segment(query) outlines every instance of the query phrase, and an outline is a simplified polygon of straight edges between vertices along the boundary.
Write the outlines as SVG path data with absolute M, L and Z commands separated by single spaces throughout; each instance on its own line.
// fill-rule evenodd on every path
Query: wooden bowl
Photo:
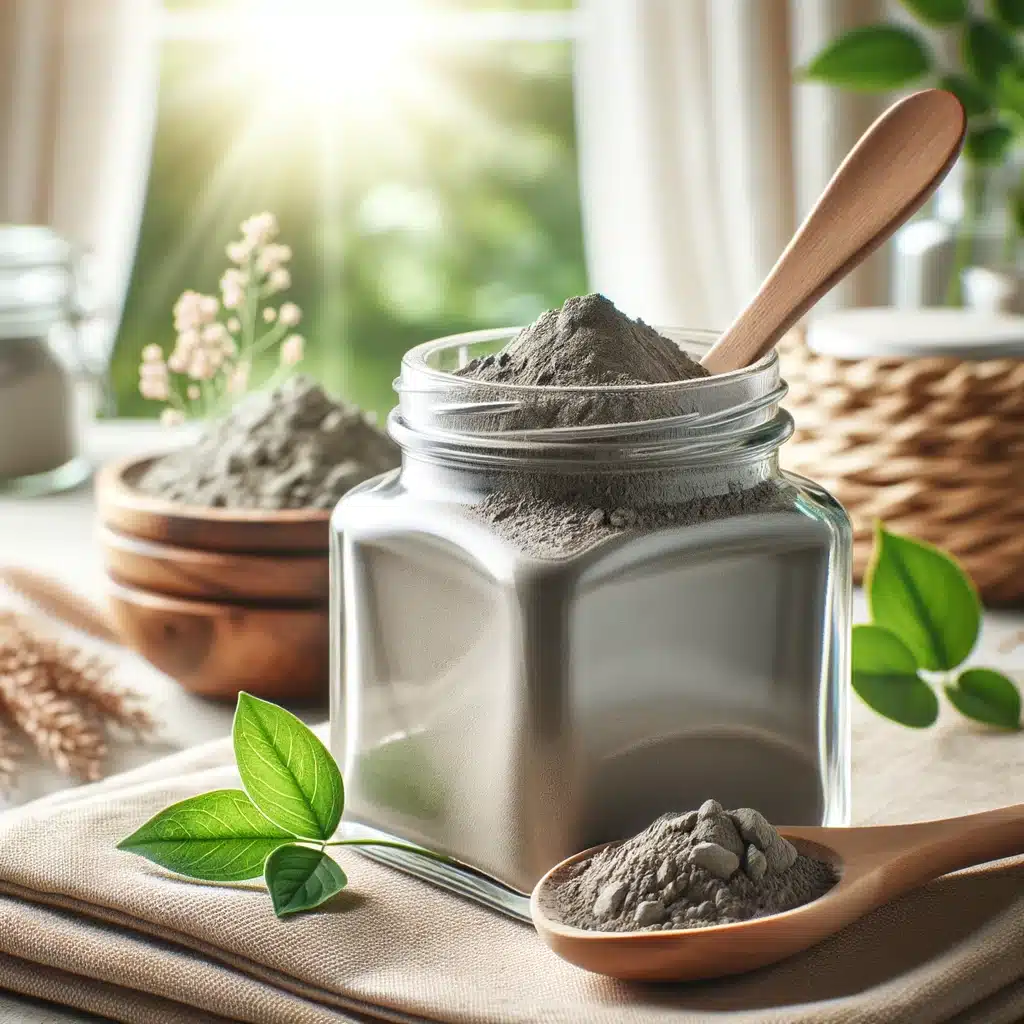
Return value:
M 322 699 L 327 687 L 329 656 L 329 618 L 327 605 L 281 607 L 255 606 L 187 600 L 137 589 L 110 579 L 108 587 L 110 613 L 124 642 L 191 692 L 216 699 L 233 700 L 241 689 L 264 698 L 290 703 Z
M 122 641 L 191 692 L 229 701 L 241 690 L 286 703 L 325 697 L 327 688 L 329 652 L 329 509 L 268 510 L 211 508 L 186 505 L 140 493 L 135 483 L 155 457 L 130 459 L 109 464 L 97 475 L 96 493 L 100 525 L 99 534 L 109 581 L 111 614 Z
M 329 596 L 329 563 L 326 553 L 256 553 L 208 551 L 159 543 L 125 535 L 107 527 L 100 527 L 98 534 L 107 572 L 112 579 L 135 588 L 187 599 L 252 604 L 327 603 Z
M 121 534 L 183 548 L 228 552 L 327 552 L 331 509 L 289 509 L 281 510 L 212 508 L 186 505 L 141 493 L 134 484 L 157 457 L 118 460 L 105 466 L 97 476 L 96 493 L 100 522 Z

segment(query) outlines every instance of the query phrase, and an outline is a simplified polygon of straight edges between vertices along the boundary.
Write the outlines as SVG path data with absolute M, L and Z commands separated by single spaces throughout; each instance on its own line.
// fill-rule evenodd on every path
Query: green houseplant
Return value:
M 1014 155 L 1024 131 L 1024 0 L 987 0 L 983 7 L 968 0 L 901 0 L 915 24 L 880 23 L 856 27 L 833 40 L 801 70 L 801 78 L 861 92 L 886 92 L 913 87 L 938 86 L 958 96 L 969 118 L 963 169 L 963 218 L 956 242 L 946 301 L 960 304 L 962 271 L 977 261 L 976 245 L 982 221 L 994 203 L 1006 204 L 1001 218 L 1002 264 L 1016 264 L 1021 235 L 1024 230 L 1024 181 L 1012 181 L 997 194 L 994 183 L 1002 183 L 1014 170 Z M 947 34 L 959 59 L 945 66 L 921 29 L 925 28 Z

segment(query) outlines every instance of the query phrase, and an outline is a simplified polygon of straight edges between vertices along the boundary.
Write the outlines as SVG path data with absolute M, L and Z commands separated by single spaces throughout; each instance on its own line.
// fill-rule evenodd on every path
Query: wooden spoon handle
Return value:
M 898 101 L 876 120 L 845 159 L 752 300 L 701 361 L 714 374 L 746 367 L 767 353 L 797 320 L 887 238 L 925 202 L 955 162 L 963 143 L 966 121 L 962 106 L 952 93 L 928 88 Z
M 883 902 L 909 889 L 953 871 L 1016 855 L 1024 855 L 1024 803 L 972 815 L 906 825 L 856 828 L 845 830 L 841 850 L 855 875 L 872 879 L 873 902 Z

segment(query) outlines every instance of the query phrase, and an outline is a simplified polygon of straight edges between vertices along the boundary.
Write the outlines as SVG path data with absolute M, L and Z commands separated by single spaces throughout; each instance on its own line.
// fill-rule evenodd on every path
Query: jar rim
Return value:
M 778 447 L 792 432 L 792 420 L 779 405 L 786 392 L 775 351 L 741 370 L 681 381 L 653 384 L 549 386 L 494 383 L 455 374 L 475 355 L 492 354 L 495 346 L 516 337 L 519 327 L 454 334 L 416 346 L 403 357 L 401 375 L 394 384 L 400 400 L 388 419 L 388 431 L 406 454 L 436 460 L 496 466 L 546 463 L 554 467 L 571 463 L 632 465 L 687 461 L 700 463 L 729 458 L 759 456 Z M 694 356 L 706 351 L 718 336 L 714 332 L 656 328 Z M 603 413 L 580 423 L 574 419 L 573 405 L 582 399 Z
M 402 374 L 394 382 L 394 389 L 401 393 L 406 370 L 446 388 L 465 386 L 474 390 L 492 390 L 497 394 L 543 395 L 548 400 L 562 395 L 580 397 L 589 394 L 608 394 L 619 395 L 635 393 L 657 396 L 677 391 L 692 391 L 727 382 L 735 383 L 769 370 L 778 363 L 778 355 L 774 348 L 750 366 L 709 376 L 657 383 L 580 385 L 537 385 L 484 381 L 462 376 L 429 365 L 428 358 L 445 350 L 496 341 L 510 341 L 525 328 L 521 326 L 479 330 L 448 335 L 422 343 L 408 350 L 401 359 Z M 653 329 L 673 341 L 686 343 L 688 347 L 707 352 L 721 335 L 721 331 L 653 325 Z

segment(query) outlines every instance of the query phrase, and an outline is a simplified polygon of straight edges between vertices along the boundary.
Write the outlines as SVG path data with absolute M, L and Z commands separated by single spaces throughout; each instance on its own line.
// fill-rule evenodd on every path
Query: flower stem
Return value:
M 280 341 L 288 329 L 287 325 L 282 324 L 278 322 L 271 328 L 259 339 L 254 342 L 251 348 L 251 354 L 258 354 Z
M 242 326 L 243 330 L 243 344 L 246 354 L 250 353 L 255 343 L 256 325 L 260 287 L 255 278 L 257 267 L 254 254 L 249 255 L 246 270 L 247 275 L 245 303 Z

